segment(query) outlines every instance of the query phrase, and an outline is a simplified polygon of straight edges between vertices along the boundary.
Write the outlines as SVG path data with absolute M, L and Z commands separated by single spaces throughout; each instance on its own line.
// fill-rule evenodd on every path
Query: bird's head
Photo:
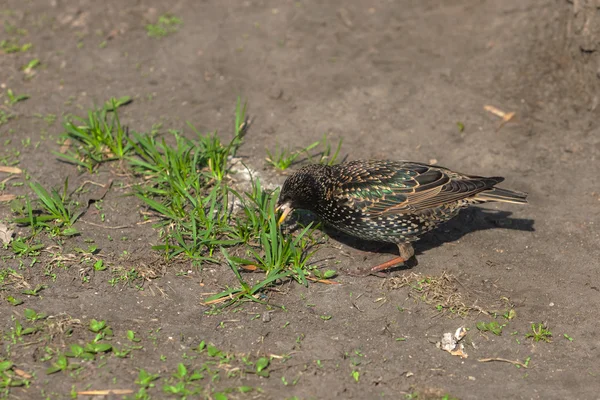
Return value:
M 282 187 L 277 204 L 276 211 L 281 211 L 281 215 L 277 223 L 280 224 L 284 221 L 291 211 L 295 209 L 302 209 L 311 211 L 315 211 L 318 202 L 324 195 L 328 169 L 330 167 L 318 164 L 314 164 L 303 167 L 295 173 L 286 179 Z

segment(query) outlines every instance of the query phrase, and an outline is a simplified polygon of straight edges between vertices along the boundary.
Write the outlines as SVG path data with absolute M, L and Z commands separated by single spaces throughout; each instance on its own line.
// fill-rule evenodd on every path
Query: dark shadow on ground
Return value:
M 472 232 L 491 229 L 504 229 L 534 232 L 534 220 L 528 219 L 510 218 L 513 212 L 492 210 L 473 207 L 462 211 L 457 217 L 422 236 L 420 240 L 413 244 L 416 256 L 436 247 L 459 240 L 464 236 Z M 397 248 L 394 244 L 361 240 L 343 233 L 332 227 L 323 226 L 322 231 L 337 241 L 358 250 L 366 252 L 399 254 Z M 303 225 L 308 224 L 314 218 L 308 213 L 300 213 L 297 220 Z

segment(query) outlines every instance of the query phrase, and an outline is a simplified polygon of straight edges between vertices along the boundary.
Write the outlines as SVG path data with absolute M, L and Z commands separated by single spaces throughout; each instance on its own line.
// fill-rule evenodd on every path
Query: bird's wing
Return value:
M 420 163 L 404 162 L 359 161 L 341 165 L 340 181 L 336 196 L 345 199 L 348 206 L 358 208 L 369 214 L 381 215 L 419 212 L 438 207 L 442 205 L 467 198 L 491 187 L 503 179 L 499 178 L 487 178 L 463 175 L 443 168 Z

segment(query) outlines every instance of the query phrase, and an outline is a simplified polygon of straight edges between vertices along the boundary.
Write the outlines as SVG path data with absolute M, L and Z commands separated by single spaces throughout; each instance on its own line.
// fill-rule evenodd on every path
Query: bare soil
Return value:
M 373 1 L 176 1 L 25 1 L 5 0 L 0 7 L 6 37 L 33 44 L 30 50 L 14 53 L 0 52 L 0 93 L 28 94 L 31 98 L 0 109 L 16 116 L 0 126 L 0 156 L 5 164 L 14 161 L 34 181 L 59 188 L 68 176 L 71 189 L 90 181 L 100 184 L 115 180 L 102 204 L 105 222 L 93 205 L 76 225 L 82 235 L 59 242 L 55 239 L 37 259 L 15 257 L 10 247 L 0 250 L 2 269 L 13 268 L 21 277 L 8 277 L 0 288 L 2 358 L 33 377 L 29 386 L 12 388 L 7 399 L 68 398 L 72 390 L 140 389 L 134 382 L 140 368 L 161 376 L 151 398 L 170 398 L 160 388 L 182 362 L 195 369 L 206 356 L 191 357 L 201 340 L 233 354 L 272 355 L 269 378 L 246 374 L 201 383 L 209 390 L 249 386 L 260 389 L 247 394 L 231 391 L 229 398 L 399 398 L 411 394 L 426 398 L 593 399 L 600 393 L 598 324 L 595 313 L 600 307 L 600 135 L 597 112 L 574 66 L 565 37 L 571 5 L 560 1 Z M 265 148 L 302 148 L 328 134 L 332 141 L 343 139 L 342 153 L 349 158 L 386 158 L 433 162 L 465 173 L 506 176 L 505 187 L 529 192 L 530 206 L 504 205 L 473 208 L 416 244 L 418 264 L 394 271 L 388 279 L 339 275 L 336 285 L 289 283 L 267 293 L 266 301 L 285 308 L 248 304 L 213 314 L 202 300 L 236 281 L 229 266 L 208 264 L 199 270 L 184 262 L 166 264 L 150 247 L 159 242 L 158 233 L 144 221 L 140 202 L 127 194 L 134 179 L 114 163 L 90 175 L 56 159 L 64 114 L 82 115 L 110 97 L 131 96 L 135 101 L 121 110 L 121 118 L 133 131 L 144 132 L 161 122 L 161 131 L 184 128 L 187 120 L 205 132 L 216 130 L 229 138 L 237 95 L 247 100 L 253 123 L 239 154 L 270 186 L 281 184 L 286 176 L 264 166 Z M 114 346 L 126 346 L 126 330 L 134 330 L 144 347 L 125 358 L 107 356 L 74 372 L 45 373 L 47 348 L 65 351 L 70 343 L 85 343 L 95 336 L 86 329 L 91 319 L 106 320 L 114 332 Z M 341 270 L 379 264 L 395 255 L 394 245 L 379 248 L 327 231 L 331 236 L 312 261 Z M 14 318 L 24 322 L 25 307 L 47 314 L 46 329 L 13 344 Z M 97 272 L 75 262 L 56 263 L 93 241 L 112 270 Z M 464 341 L 467 358 L 456 357 L 436 347 L 445 332 L 454 332 L 460 325 L 470 329 Z M 168 12 L 184 21 L 178 31 L 159 39 L 148 37 L 145 26 Z M 479 331 L 475 325 L 514 308 L 516 317 L 495 319 L 505 325 L 501 336 Z M 525 338 L 533 323 L 545 323 L 553 335 L 551 343 Z M 3 194 L 29 194 L 22 176 L 8 182 Z M 139 271 L 134 279 L 111 286 L 118 267 Z M 501 119 L 483 108 L 488 104 L 516 116 L 499 128 Z M 37 57 L 42 63 L 28 78 L 21 67 Z M 82 202 L 102 189 L 90 183 L 78 198 Z M 0 203 L 0 220 L 12 218 L 9 203 Z M 38 296 L 22 295 L 23 289 L 46 285 Z M 501 361 L 480 362 L 489 357 L 527 363 L 528 368 Z M 8 295 L 25 300 L 21 306 L 9 305 Z M 427 276 L 440 284 L 422 289 Z

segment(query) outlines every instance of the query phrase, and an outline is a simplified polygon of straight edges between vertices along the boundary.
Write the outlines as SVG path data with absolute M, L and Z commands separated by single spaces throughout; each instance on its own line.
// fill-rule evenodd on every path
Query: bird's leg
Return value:
M 398 244 L 399 252 L 399 256 L 387 262 L 375 266 L 370 269 L 371 272 L 380 272 L 388 269 L 394 266 L 399 264 L 404 263 L 414 256 L 414 249 L 410 243 L 402 243 Z
M 385 277 L 387 276 L 385 272 L 381 272 L 400 264 L 405 263 L 414 256 L 414 249 L 410 243 L 403 243 L 398 245 L 400 256 L 393 259 L 389 261 L 371 268 L 365 267 L 360 268 L 357 270 L 350 271 L 346 271 L 348 275 L 355 276 L 361 276 L 374 275 L 380 277 Z

